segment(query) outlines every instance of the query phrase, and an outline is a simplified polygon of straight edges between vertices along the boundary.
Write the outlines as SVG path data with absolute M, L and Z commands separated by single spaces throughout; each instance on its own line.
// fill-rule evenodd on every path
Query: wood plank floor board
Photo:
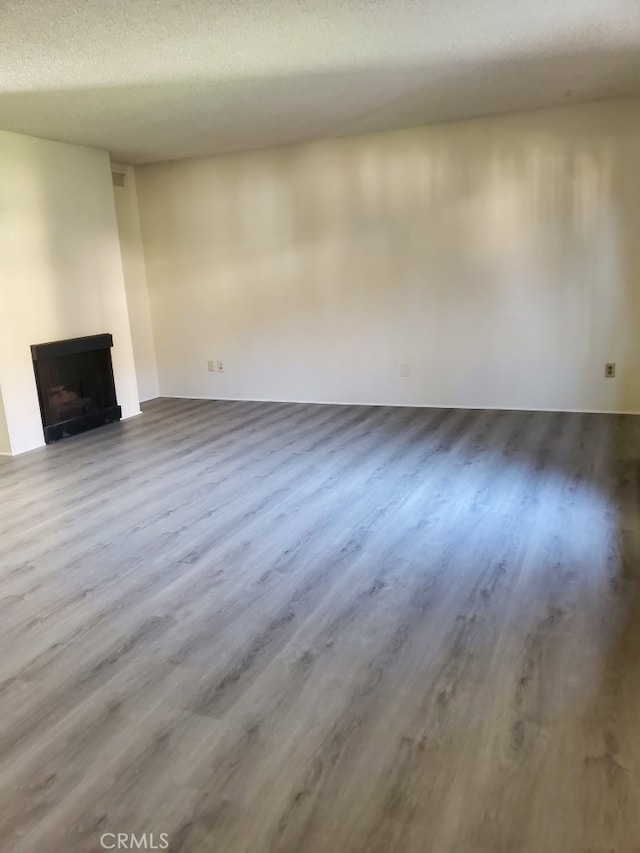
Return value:
M 638 853 L 640 849 L 640 590 L 640 420 L 629 416 L 199 401 L 162 399 L 145 404 L 142 416 L 0 463 L 0 849 L 23 851 L 99 851 L 102 832 L 167 832 L 173 850 L 185 853 L 396 853 Z

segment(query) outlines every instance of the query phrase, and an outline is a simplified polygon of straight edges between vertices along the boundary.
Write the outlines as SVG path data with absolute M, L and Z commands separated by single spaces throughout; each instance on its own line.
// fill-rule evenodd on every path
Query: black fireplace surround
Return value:
M 62 438 L 121 419 L 121 408 L 117 403 L 110 349 L 113 345 L 112 334 L 95 335 L 33 345 L 31 349 L 45 439 L 47 444 Z

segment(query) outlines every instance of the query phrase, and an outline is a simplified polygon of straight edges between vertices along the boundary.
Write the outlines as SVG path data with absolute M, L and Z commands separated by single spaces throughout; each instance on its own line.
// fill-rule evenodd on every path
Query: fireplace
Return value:
M 114 343 L 110 334 L 97 335 L 32 345 L 31 350 L 45 438 L 46 443 L 121 419 L 121 408 L 117 404 L 110 349 Z

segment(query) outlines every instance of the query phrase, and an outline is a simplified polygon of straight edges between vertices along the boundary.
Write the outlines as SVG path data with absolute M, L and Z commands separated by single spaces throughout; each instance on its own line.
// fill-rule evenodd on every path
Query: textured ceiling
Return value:
M 380 130 L 640 92 L 640 0 L 313 0 L 48 0 L 0 0 L 0 125 L 2 129 L 105 148 L 119 161 L 140 163 Z

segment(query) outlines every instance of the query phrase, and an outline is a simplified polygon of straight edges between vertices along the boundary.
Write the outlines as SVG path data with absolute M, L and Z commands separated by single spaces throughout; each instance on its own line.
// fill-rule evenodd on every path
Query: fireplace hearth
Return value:
M 33 345 L 31 349 L 45 440 L 48 443 L 121 419 L 121 408 L 117 403 L 110 348 L 114 345 L 111 334 L 96 335 Z

